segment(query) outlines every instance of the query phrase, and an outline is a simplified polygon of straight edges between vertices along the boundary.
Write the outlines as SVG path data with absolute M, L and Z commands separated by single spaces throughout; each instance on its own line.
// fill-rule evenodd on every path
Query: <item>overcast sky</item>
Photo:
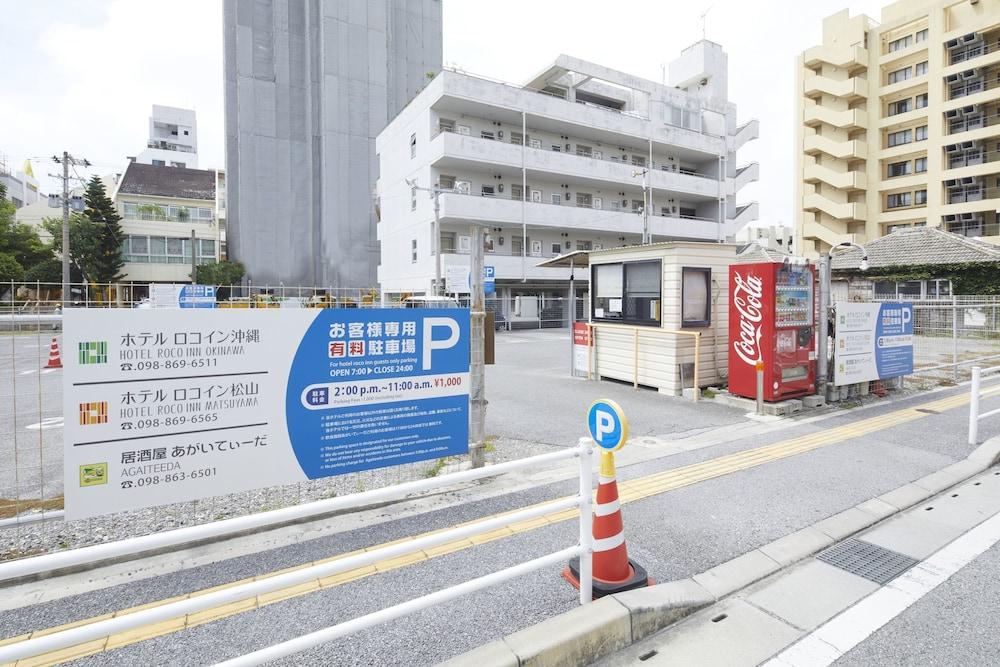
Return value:
M 26 158 L 36 158 L 33 169 L 47 191 L 53 187 L 44 174 L 58 167 L 47 157 L 65 150 L 94 162 L 96 174 L 121 171 L 127 155 L 136 155 L 146 144 L 149 112 L 153 103 L 197 109 L 200 167 L 224 167 L 224 141 L 221 0 L 0 0 L 0 62 L 5 63 L 0 80 L 0 150 L 17 169 Z M 880 19 L 881 1 L 799 0 L 511 0 L 499 4 L 482 0 L 444 0 L 444 60 L 469 72 L 521 83 L 562 52 L 650 79 L 661 80 L 662 67 L 703 34 L 700 15 L 707 10 L 705 37 L 721 44 L 729 55 L 729 97 L 738 107 L 739 121 L 760 118 L 761 138 L 739 151 L 739 165 L 754 160 L 761 162 L 761 181 L 740 191 L 740 201 L 760 200 L 761 223 L 792 222 L 794 115 L 794 57 L 820 40 L 822 18 L 845 8 Z

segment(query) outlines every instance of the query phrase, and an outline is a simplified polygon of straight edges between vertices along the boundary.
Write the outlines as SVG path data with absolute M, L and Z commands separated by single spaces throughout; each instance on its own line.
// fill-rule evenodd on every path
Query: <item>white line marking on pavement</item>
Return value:
M 25 426 L 26 430 L 46 430 L 56 428 L 62 428 L 64 424 L 64 417 L 51 417 L 43 419 L 41 422 Z
M 830 665 L 975 559 L 1000 541 L 1000 515 L 999 513 L 957 539 L 905 573 L 835 617 L 767 662 L 764 667 L 816 667 Z
M 20 376 L 24 376 L 32 374 L 39 372 L 37 369 L 28 369 L 30 370 L 23 371 L 18 374 Z

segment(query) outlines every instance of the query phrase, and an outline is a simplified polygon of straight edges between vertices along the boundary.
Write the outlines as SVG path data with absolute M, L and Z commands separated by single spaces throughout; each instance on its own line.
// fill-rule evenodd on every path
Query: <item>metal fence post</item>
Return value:
M 593 584 L 592 561 L 593 541 L 592 488 L 593 442 L 588 438 L 584 437 L 579 439 L 580 457 L 580 485 L 579 489 L 580 511 L 579 539 L 581 548 L 579 577 L 580 587 L 580 601 L 581 605 L 591 602 L 593 597 Z
M 975 365 L 972 369 L 972 376 L 970 402 L 968 441 L 970 445 L 976 445 L 978 441 L 979 400 L 980 396 L 981 367 Z
M 952 343 L 953 371 L 953 380 L 957 383 L 959 378 L 958 367 L 958 308 L 956 295 L 952 295 L 952 335 L 953 339 Z

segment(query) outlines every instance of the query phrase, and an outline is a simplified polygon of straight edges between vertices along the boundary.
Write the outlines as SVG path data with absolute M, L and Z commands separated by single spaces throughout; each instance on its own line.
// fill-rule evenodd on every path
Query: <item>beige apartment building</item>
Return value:
M 823 43 L 805 51 L 797 61 L 798 118 L 796 144 L 795 238 L 797 252 L 812 257 L 843 241 L 863 243 L 902 228 L 926 225 L 1000 244 L 1000 24 L 1000 0 L 904 0 L 884 7 L 880 24 L 863 15 L 851 17 L 847 9 L 823 20 Z

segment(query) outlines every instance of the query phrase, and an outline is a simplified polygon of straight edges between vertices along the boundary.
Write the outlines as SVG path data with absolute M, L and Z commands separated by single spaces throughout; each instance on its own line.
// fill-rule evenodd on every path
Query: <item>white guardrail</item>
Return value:
M 989 411 L 984 413 L 980 413 L 979 406 L 981 394 L 981 383 L 982 377 L 994 374 L 1000 373 L 1000 366 L 985 368 L 974 366 L 972 370 L 968 442 L 971 445 L 978 445 L 978 424 L 979 420 L 1000 414 L 1000 408 Z
M 197 541 L 220 537 L 302 518 L 399 499 L 420 491 L 486 478 L 563 459 L 579 458 L 579 491 L 576 496 L 557 500 L 341 559 L 163 605 L 0 647 L 0 664 L 16 661 L 152 624 L 297 585 L 478 534 L 489 532 L 513 523 L 572 508 L 580 508 L 579 544 L 505 569 L 221 663 L 225 665 L 259 665 L 447 601 L 578 556 L 580 560 L 580 604 L 592 601 L 592 491 L 593 441 L 582 437 L 576 447 L 518 460 L 291 507 L 105 544 L 0 564 L 0 582 L 103 561 Z

